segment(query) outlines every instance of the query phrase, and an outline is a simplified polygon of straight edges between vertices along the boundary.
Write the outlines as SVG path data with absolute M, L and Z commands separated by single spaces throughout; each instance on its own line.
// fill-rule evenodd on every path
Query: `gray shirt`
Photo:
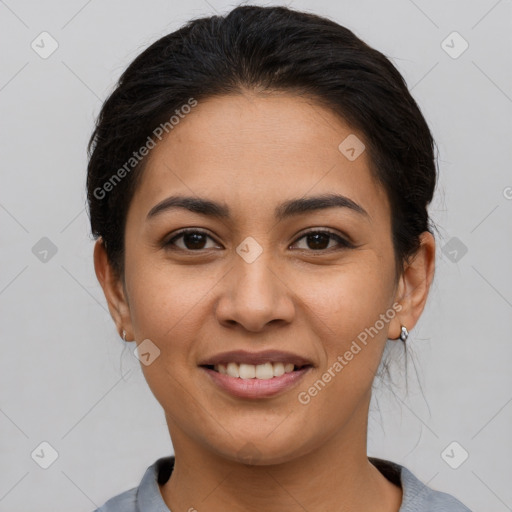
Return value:
M 401 487 L 403 491 L 403 499 L 399 512 L 472 512 L 465 505 L 449 494 L 431 489 L 425 485 L 406 468 L 394 462 L 369 456 L 370 461 L 387 479 Z M 159 459 L 147 469 L 139 486 L 124 492 L 106 502 L 105 504 L 94 512 L 171 512 L 163 500 L 158 485 L 165 483 L 170 477 L 174 464 L 174 456 Z

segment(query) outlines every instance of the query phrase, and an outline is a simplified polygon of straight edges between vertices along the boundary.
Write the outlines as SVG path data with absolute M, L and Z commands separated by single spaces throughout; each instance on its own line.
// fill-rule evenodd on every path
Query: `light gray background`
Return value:
M 0 292 L 1 357 L 0 362 L 0 511 L 90 511 L 112 496 L 137 484 L 148 464 L 172 451 L 162 410 L 146 386 L 131 345 L 120 341 L 94 274 L 85 195 L 86 145 L 101 105 L 122 71 L 147 45 L 194 17 L 225 12 L 236 4 L 219 0 L 126 2 L 119 0 L 28 1 L 0 0 L 0 29 L 3 58 L 0 73 L 0 103 L 2 111 L 0 214 L 1 229 Z M 394 344 L 396 387 L 389 389 L 381 382 L 372 402 L 369 430 L 369 454 L 403 463 L 429 486 L 455 495 L 473 510 L 502 512 L 512 510 L 512 436 L 511 336 L 512 328 L 511 230 L 512 200 L 511 147 L 512 91 L 512 8 L 510 0 L 453 1 L 295 1 L 290 6 L 332 17 L 389 57 L 403 74 L 430 125 L 439 147 L 440 183 L 431 212 L 440 229 L 436 278 L 425 314 L 410 336 L 409 395 L 399 378 L 405 364 Z M 456 59 L 447 54 L 440 43 L 455 30 L 469 43 L 469 48 Z M 43 30 L 49 32 L 60 47 L 45 60 L 30 47 Z M 58 452 L 58 459 L 47 469 L 42 469 L 30 455 L 45 440 Z M 57 253 L 43 262 L 31 249 L 44 236 L 57 246 Z M 466 449 L 470 458 L 453 470 L 440 455 L 453 440 L 460 444 L 447 453 L 457 462 Z M 452 237 L 456 237 L 468 248 L 465 255 Z M 460 50 L 461 40 L 446 43 Z

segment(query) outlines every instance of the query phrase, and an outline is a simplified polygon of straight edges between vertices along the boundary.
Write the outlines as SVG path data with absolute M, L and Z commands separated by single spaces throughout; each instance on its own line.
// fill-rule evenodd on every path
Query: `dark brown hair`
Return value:
M 375 178 L 385 189 L 391 205 L 393 242 L 398 275 L 407 259 L 418 250 L 420 233 L 433 230 L 427 208 L 433 196 L 437 176 L 433 139 L 426 122 L 401 75 L 388 58 L 362 41 L 350 30 L 326 18 L 282 7 L 239 6 L 224 16 L 214 16 L 192 20 L 180 29 L 161 38 L 140 54 L 123 73 L 114 91 L 104 103 L 88 146 L 89 158 L 87 181 L 89 210 L 92 233 L 95 238 L 101 236 L 110 262 L 121 277 L 124 272 L 124 235 L 127 211 L 147 159 L 133 160 L 135 151 L 154 140 L 155 130 L 193 100 L 197 101 L 219 95 L 237 94 L 244 90 L 285 91 L 314 98 L 319 104 L 332 110 L 363 135 Z

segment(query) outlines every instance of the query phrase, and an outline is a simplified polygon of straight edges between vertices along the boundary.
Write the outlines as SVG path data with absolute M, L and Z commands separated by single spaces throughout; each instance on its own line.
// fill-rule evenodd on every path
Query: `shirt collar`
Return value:
M 137 497 L 137 508 L 138 512 L 171 512 L 164 502 L 160 490 L 159 484 L 165 483 L 168 479 L 174 467 L 174 456 L 167 456 L 159 459 L 147 469 L 138 488 Z M 410 510 L 421 509 L 421 504 L 429 492 L 429 488 L 420 481 L 406 468 L 394 462 L 374 457 L 369 457 L 370 462 L 389 480 L 396 485 L 402 486 L 403 494 L 402 503 L 399 512 Z
M 159 459 L 146 470 L 138 489 L 137 496 L 137 512 L 170 512 L 163 499 L 160 491 L 159 482 L 164 483 L 169 477 L 174 465 L 174 456 L 170 456 Z

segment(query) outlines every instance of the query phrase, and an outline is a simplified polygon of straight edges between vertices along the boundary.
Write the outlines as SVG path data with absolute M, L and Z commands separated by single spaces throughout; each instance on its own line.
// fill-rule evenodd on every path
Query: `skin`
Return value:
M 264 94 L 246 91 L 242 94 L 218 97 L 203 101 L 150 153 L 148 164 L 128 211 L 125 238 L 125 274 L 120 278 L 112 271 L 100 238 L 94 249 L 95 270 L 118 329 L 127 331 L 127 340 L 151 340 L 162 352 L 149 366 L 141 365 L 149 386 L 164 410 L 176 457 L 173 475 L 160 489 L 165 502 L 172 511 L 305 511 L 398 512 L 403 491 L 385 478 L 367 459 L 367 425 L 372 383 L 387 339 L 399 338 L 401 324 L 412 330 L 424 309 L 434 270 L 435 242 L 430 232 L 422 233 L 420 249 L 402 274 L 396 276 L 391 231 L 391 214 L 387 197 L 370 173 L 367 151 L 351 162 L 337 149 L 341 141 L 354 132 L 362 142 L 365 138 L 333 113 L 304 98 L 284 93 Z M 205 357 L 233 349 L 256 351 L 273 348 L 293 352 L 312 360 L 314 367 L 295 388 L 271 398 L 252 400 L 236 398 L 217 388 L 198 365 Z M 297 392 L 309 389 L 361 333 L 397 302 L 402 309 L 306 406 L 297 401 Z M 365 209 L 368 216 L 340 207 L 312 211 L 277 222 L 273 209 L 285 200 L 331 193 L 346 195 Z M 168 210 L 147 221 L 147 213 L 159 202 L 173 194 L 198 196 L 226 204 L 233 216 L 220 220 L 183 209 Z M 355 245 L 345 248 L 334 238 L 324 238 L 320 250 L 303 232 L 312 228 L 332 231 Z M 234 250 L 249 235 L 262 247 L 262 254 L 249 264 Z M 190 226 L 208 232 L 209 237 L 175 240 L 174 249 L 163 245 L 179 230 Z M 242 462 L 239 451 L 253 450 L 252 464 Z

